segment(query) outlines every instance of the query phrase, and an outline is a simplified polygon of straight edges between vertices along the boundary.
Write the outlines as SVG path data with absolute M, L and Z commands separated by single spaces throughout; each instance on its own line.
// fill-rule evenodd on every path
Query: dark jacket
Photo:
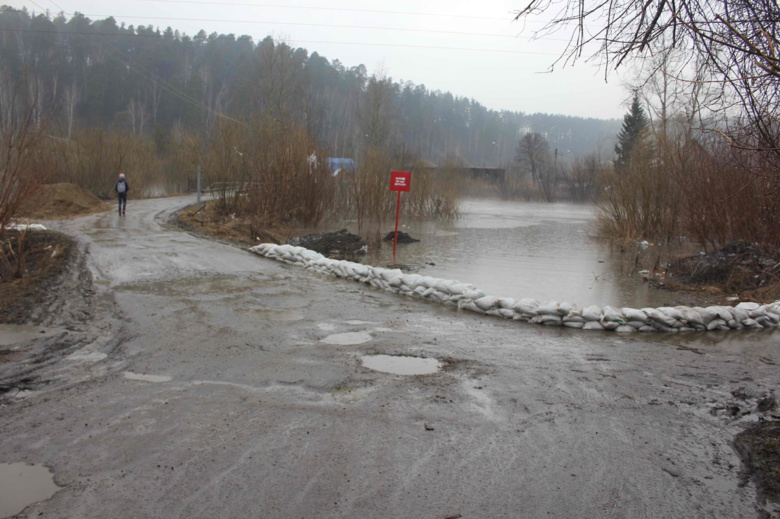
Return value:
M 128 182 L 124 179 L 119 179 L 116 184 L 115 186 L 115 190 L 118 194 L 119 192 L 119 185 L 123 183 L 125 187 L 124 194 L 128 193 L 130 188 Z

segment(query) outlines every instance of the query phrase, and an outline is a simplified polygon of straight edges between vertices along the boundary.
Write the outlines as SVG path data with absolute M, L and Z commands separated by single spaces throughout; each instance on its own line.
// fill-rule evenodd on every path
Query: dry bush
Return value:
M 355 217 L 358 223 L 358 234 L 365 235 L 366 227 L 373 224 L 374 228 L 368 235 L 368 241 L 374 242 L 379 240 L 381 233 L 380 229 L 384 220 L 391 218 L 394 212 L 397 194 L 389 189 L 389 183 L 390 173 L 393 169 L 393 158 L 387 151 L 375 148 L 366 151 L 355 174 L 352 178 L 351 187 L 349 193 Z M 415 189 L 415 178 L 412 177 L 412 189 Z
M 744 241 L 766 247 L 776 248 L 780 246 L 780 200 L 774 171 L 769 165 L 760 163 L 760 156 L 751 152 L 731 148 L 720 142 L 709 142 L 706 147 L 696 141 L 686 146 L 690 165 L 678 174 L 678 183 L 686 200 L 684 224 L 690 237 L 706 247 L 720 248 L 730 243 Z M 754 167 L 744 168 L 747 163 Z
M 460 192 L 465 182 L 462 176 L 455 173 L 450 168 L 438 168 L 412 167 L 412 183 L 410 192 L 403 194 L 402 210 L 404 215 L 416 218 L 452 219 L 458 216 L 458 200 Z
M 568 172 L 564 177 L 563 182 L 567 189 L 572 200 L 576 202 L 587 202 L 593 200 L 599 189 L 599 179 L 601 178 L 606 167 L 597 155 L 591 154 L 582 159 L 575 159 Z
M 216 133 L 209 149 L 204 155 L 208 180 L 217 196 L 217 208 L 225 215 L 240 214 L 251 218 L 253 228 L 258 229 L 292 223 L 298 223 L 304 226 L 316 226 L 332 208 L 335 189 L 335 182 L 326 165 L 326 155 L 316 144 L 304 128 L 288 127 L 269 119 L 247 127 L 228 123 L 221 125 Z
M 201 162 L 201 145 L 200 140 L 197 136 L 177 130 L 172 132 L 171 141 L 165 154 L 161 160 L 162 179 L 160 181 L 160 187 L 166 194 L 190 192 L 197 190 L 197 169 Z
M 114 185 L 119 173 L 125 173 L 131 189 L 129 196 L 143 197 L 159 183 L 160 161 L 155 152 L 153 140 L 147 136 L 100 129 L 89 129 L 75 132 L 71 140 L 59 139 L 56 144 L 56 153 L 59 158 L 57 181 L 73 183 L 100 197 L 109 198 L 114 196 Z
M 658 154 L 656 148 L 648 142 L 635 144 L 631 157 L 630 166 L 619 171 L 611 170 L 605 173 L 600 182 L 604 187 L 598 202 L 597 221 L 601 234 L 618 243 L 642 240 L 669 242 L 681 236 L 680 215 L 683 208 L 683 199 L 674 177 L 671 165 L 658 157 L 668 157 L 665 153 Z
M 53 160 L 51 154 L 46 151 L 46 131 L 51 115 L 42 113 L 36 88 L 37 82 L 28 83 L 26 77 L 16 79 L 9 76 L 4 68 L 0 67 L 0 261 L 6 276 L 0 276 L 4 280 L 8 277 L 22 277 L 25 269 L 26 231 L 20 232 L 15 240 L 6 240 L 6 228 L 21 206 L 52 173 Z

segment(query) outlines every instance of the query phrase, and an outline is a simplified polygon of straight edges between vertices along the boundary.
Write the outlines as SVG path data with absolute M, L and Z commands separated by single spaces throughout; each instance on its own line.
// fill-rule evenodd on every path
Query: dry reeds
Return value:
M 744 241 L 765 247 L 778 247 L 780 243 L 780 189 L 775 171 L 759 163 L 748 152 L 731 148 L 719 141 L 706 139 L 690 131 L 673 137 L 657 136 L 651 144 L 647 143 L 635 150 L 629 169 L 607 172 L 602 179 L 604 188 L 598 203 L 599 211 L 597 218 L 601 234 L 618 243 L 644 240 L 666 243 L 682 239 L 697 243 L 706 249 L 718 248 L 737 241 Z

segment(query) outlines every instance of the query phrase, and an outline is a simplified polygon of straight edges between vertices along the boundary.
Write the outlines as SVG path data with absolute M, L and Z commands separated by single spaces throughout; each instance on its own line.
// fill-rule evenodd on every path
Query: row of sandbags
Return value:
M 483 314 L 552 326 L 563 326 L 588 330 L 613 330 L 620 333 L 655 331 L 672 332 L 776 327 L 780 322 L 780 301 L 763 305 L 745 302 L 736 306 L 686 307 L 681 306 L 638 309 L 591 306 L 580 308 L 573 304 L 554 301 L 542 302 L 532 299 L 501 298 L 488 295 L 469 284 L 414 274 L 405 274 L 399 269 L 388 269 L 328 258 L 308 249 L 289 245 L 261 244 L 249 250 L 263 256 L 319 272 L 365 283 L 377 288 L 407 296 L 420 298 Z

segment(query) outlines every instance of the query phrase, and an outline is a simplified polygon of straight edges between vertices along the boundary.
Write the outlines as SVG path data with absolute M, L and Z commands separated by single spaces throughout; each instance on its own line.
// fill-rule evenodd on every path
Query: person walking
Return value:
M 125 178 L 125 174 L 120 173 L 117 181 L 115 185 L 115 190 L 118 196 L 118 205 L 119 215 L 125 215 L 126 212 L 127 194 L 129 191 L 129 185 Z

